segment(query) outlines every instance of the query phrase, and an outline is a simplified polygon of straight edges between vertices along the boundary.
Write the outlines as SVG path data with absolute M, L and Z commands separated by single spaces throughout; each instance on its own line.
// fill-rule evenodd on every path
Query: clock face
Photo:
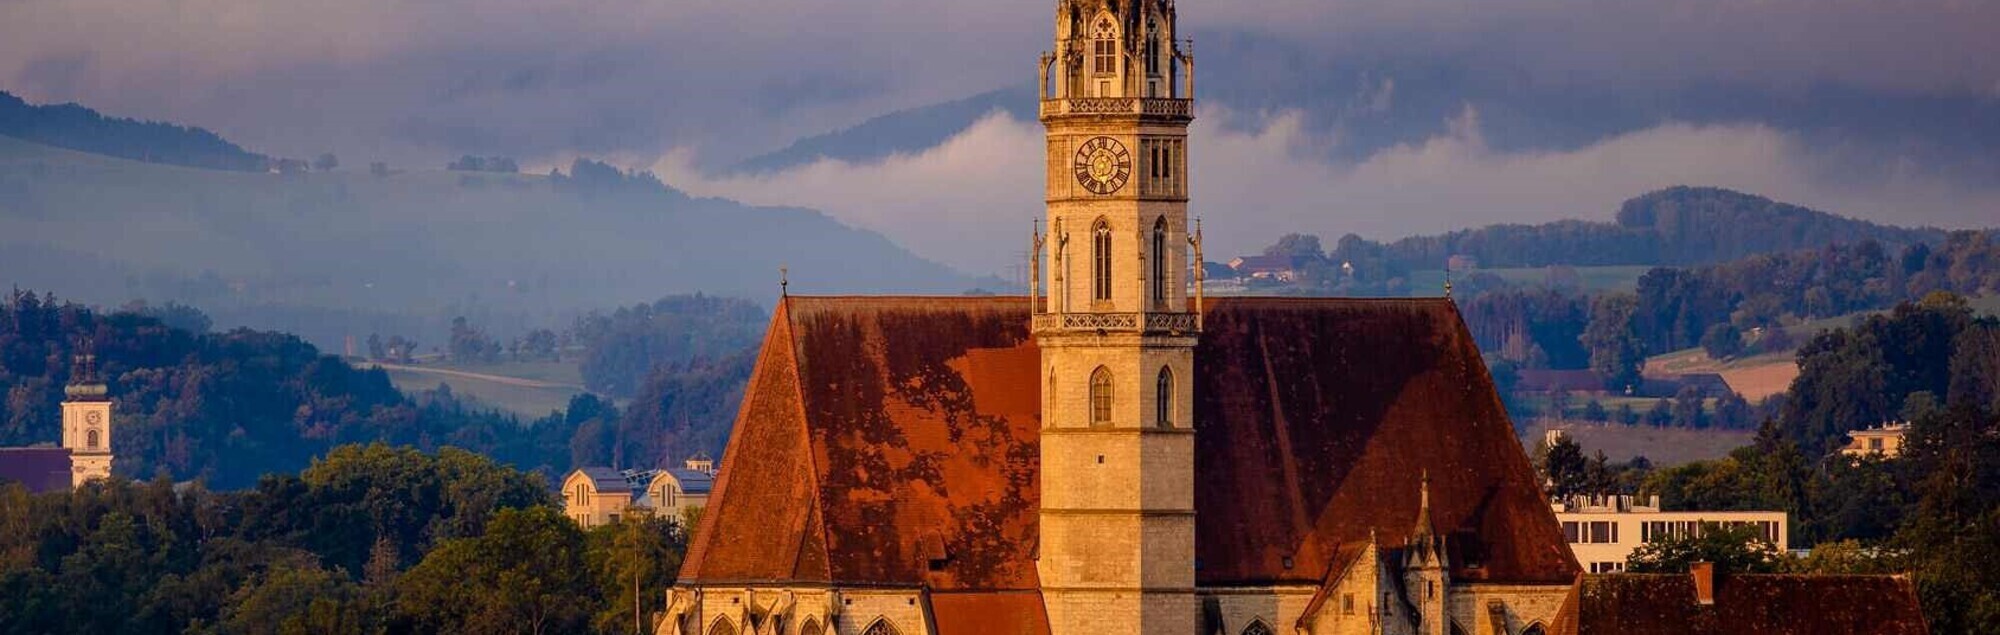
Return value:
M 103 419 L 102 413 L 97 411 L 93 411 L 86 413 L 85 418 L 86 423 L 94 425 L 101 423 Z
M 1073 167 L 1078 181 L 1084 188 L 1097 195 L 1108 195 L 1119 191 L 1130 179 L 1132 158 L 1125 146 L 1116 139 L 1101 136 L 1085 141 L 1077 151 Z

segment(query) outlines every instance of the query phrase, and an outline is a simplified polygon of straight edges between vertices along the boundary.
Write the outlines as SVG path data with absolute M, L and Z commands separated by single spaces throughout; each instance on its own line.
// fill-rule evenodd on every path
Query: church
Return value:
M 94 356 L 86 353 L 78 356 L 61 408 L 61 447 L 18 447 L 0 448 L 0 482 L 9 481 L 19 482 L 31 492 L 65 491 L 83 486 L 87 482 L 110 477 L 113 457 L 111 439 L 112 402 L 106 385 L 96 374 Z
M 1194 59 L 1178 32 L 1174 0 L 1058 0 L 1054 52 L 1042 55 L 1040 117 L 1046 128 L 1046 217 L 1033 236 L 1033 270 L 1028 297 L 782 297 L 776 307 L 711 497 L 657 628 L 676 635 L 1460 634 L 1925 632 L 1911 584 L 1904 578 L 1807 579 L 1796 576 L 1590 576 L 1580 572 L 1471 337 L 1451 299 L 1206 298 L 1200 272 L 1201 229 L 1189 220 L 1188 127 L 1193 119 Z

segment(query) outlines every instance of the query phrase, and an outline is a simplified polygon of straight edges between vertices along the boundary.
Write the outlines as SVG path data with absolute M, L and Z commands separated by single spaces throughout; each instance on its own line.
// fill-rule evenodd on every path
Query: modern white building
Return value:
M 1631 554 L 1642 545 L 1657 538 L 1698 535 L 1710 527 L 1756 526 L 1781 554 L 1789 548 L 1788 516 L 1783 511 L 1662 511 L 1657 495 L 1642 505 L 1634 496 L 1577 496 L 1552 502 L 1567 542 L 1579 563 L 1590 573 L 1624 572 Z

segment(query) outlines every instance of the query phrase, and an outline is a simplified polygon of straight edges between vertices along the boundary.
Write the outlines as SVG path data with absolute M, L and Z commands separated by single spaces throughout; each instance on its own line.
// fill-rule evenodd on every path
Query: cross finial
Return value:
M 1453 288 L 1451 277 L 1451 267 L 1450 262 L 1448 259 L 1444 269 L 1444 296 L 1451 299 Z
M 788 275 L 788 267 L 784 266 L 780 266 L 781 282 L 781 297 L 788 297 L 788 288 L 789 284 Z

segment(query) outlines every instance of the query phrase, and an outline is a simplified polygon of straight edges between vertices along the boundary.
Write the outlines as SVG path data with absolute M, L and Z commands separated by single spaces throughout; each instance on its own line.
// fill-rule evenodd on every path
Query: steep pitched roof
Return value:
M 1227 298 L 1211 302 L 1196 355 L 1195 403 L 1196 441 L 1197 577 L 1203 584 L 1318 583 L 1341 544 L 1369 540 L 1371 530 L 1385 547 L 1405 544 L 1417 521 L 1422 473 L 1431 476 L 1431 525 L 1454 552 L 1454 579 L 1567 583 L 1577 570 L 1468 331 L 1449 300 Z
M 31 493 L 69 490 L 72 483 L 71 471 L 72 467 L 71 451 L 65 448 L 30 447 L 26 448 L 0 448 L 0 482 L 11 481 L 22 483 Z
M 997 592 L 950 592 L 930 594 L 929 599 L 938 635 L 1048 635 L 1050 629 L 1040 591 L 1001 591 Z
M 1713 605 L 1697 604 L 1691 575 L 1608 574 L 1582 576 L 1550 631 L 1559 635 L 1662 635 L 1836 633 L 1867 633 L 1871 635 L 1920 635 L 1928 632 L 1912 582 L 1903 576 L 1828 575 L 1820 576 L 1739 574 L 1717 576 Z
M 1034 558 L 1038 508 L 1039 351 L 1029 333 L 1025 298 L 788 298 L 779 305 L 742 407 L 716 488 L 680 577 L 690 582 L 797 581 L 916 585 L 945 590 L 1037 589 Z M 1197 576 L 1199 584 L 1319 583 L 1335 563 L 1337 547 L 1379 533 L 1383 545 L 1401 544 L 1416 520 L 1420 472 L 1432 474 L 1432 519 L 1439 533 L 1466 544 L 1458 578 L 1567 583 L 1577 571 L 1471 342 L 1451 303 L 1441 300 L 1229 299 L 1211 300 L 1195 360 Z

